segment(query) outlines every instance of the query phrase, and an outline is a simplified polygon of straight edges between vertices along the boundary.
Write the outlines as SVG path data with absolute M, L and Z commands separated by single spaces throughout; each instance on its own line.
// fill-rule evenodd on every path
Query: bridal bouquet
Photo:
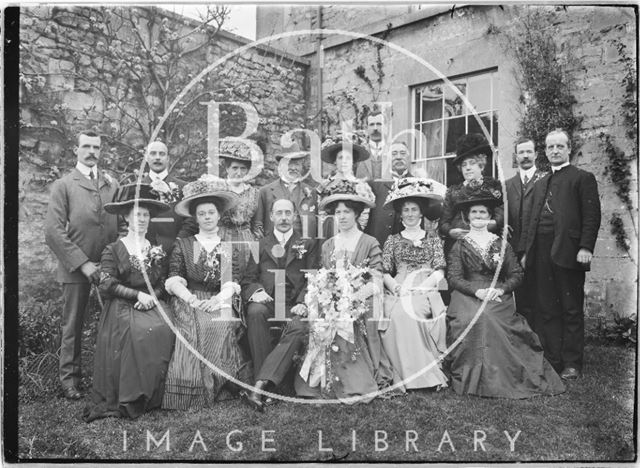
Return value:
M 373 286 L 371 270 L 364 265 L 359 267 L 353 265 L 345 259 L 334 268 L 321 268 L 314 274 L 308 274 L 308 285 L 305 301 L 308 310 L 309 330 L 309 347 L 299 374 L 313 387 L 320 383 L 323 388 L 327 386 L 327 361 L 330 365 L 329 353 L 340 351 L 335 341 L 337 335 L 349 343 L 355 344 L 354 324 L 363 320 L 369 309 L 367 299 Z M 356 360 L 357 348 L 351 358 Z M 363 322 L 361 329 L 365 330 Z

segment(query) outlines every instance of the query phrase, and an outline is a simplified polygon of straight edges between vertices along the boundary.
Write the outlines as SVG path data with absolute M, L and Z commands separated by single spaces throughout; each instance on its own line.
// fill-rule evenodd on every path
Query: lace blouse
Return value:
M 388 237 L 384 244 L 382 257 L 383 263 L 383 271 L 395 277 L 399 265 L 403 264 L 408 265 L 409 271 L 417 270 L 426 267 L 433 269 L 444 269 L 446 265 L 442 245 L 442 241 L 435 235 L 427 233 L 423 238 L 419 240 L 419 246 L 404 237 L 399 233 Z

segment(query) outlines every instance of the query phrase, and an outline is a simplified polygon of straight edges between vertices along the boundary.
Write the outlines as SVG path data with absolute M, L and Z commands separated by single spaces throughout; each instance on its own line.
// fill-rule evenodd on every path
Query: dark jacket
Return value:
M 524 251 L 525 246 L 523 242 L 524 238 L 522 229 L 530 215 L 531 203 L 534 184 L 547 174 L 536 170 L 532 178 L 528 183 L 525 189 L 523 186 L 519 171 L 514 177 L 508 179 L 505 183 L 507 196 L 506 201 L 508 208 L 508 223 L 511 228 L 508 240 L 514 251 L 517 255 L 521 255 Z
M 590 269 L 581 265 L 576 259 L 578 251 L 583 247 L 593 253 L 601 220 L 601 209 L 596 179 L 593 174 L 570 165 L 558 171 L 554 174 L 550 173 L 541 179 L 534 185 L 530 220 L 523 228 L 526 237 L 524 243 L 528 266 L 532 260 L 532 248 L 535 242 L 536 232 L 545 202 L 548 189 L 552 190 L 552 201 L 554 236 L 551 252 L 551 259 L 558 266 L 570 269 Z
M 285 292 L 285 306 L 287 315 L 291 307 L 304 302 L 307 286 L 307 281 L 304 270 L 316 269 L 318 264 L 317 242 L 312 239 L 302 239 L 300 235 L 294 231 L 285 248 L 285 256 L 281 259 L 274 256 L 272 248 L 279 243 L 272 231 L 259 241 L 259 251 L 258 260 L 251 256 L 241 282 L 242 298 L 246 303 L 257 289 L 263 288 L 274 300 L 278 300 L 275 294 L 276 286 L 276 274 L 272 270 L 284 270 Z M 296 245 L 303 248 L 297 250 Z M 303 254 L 300 250 L 306 250 Z

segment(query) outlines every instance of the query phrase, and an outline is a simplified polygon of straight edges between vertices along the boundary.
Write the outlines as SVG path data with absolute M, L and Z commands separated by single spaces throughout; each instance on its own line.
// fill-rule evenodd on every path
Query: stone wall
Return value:
M 610 317 L 612 312 L 629 314 L 637 310 L 637 266 L 625 252 L 616 247 L 609 223 L 612 213 L 617 211 L 622 217 L 632 244 L 631 255 L 637 260 L 637 234 L 632 225 L 637 225 L 637 159 L 632 162 L 631 194 L 634 201 L 633 221 L 615 192 L 615 186 L 604 173 L 607 162 L 600 139 L 600 133 L 613 135 L 616 145 L 630 155 L 637 147 L 637 138 L 628 139 L 622 117 L 624 62 L 617 50 L 617 44 L 622 43 L 634 64 L 637 56 L 636 8 L 632 7 L 569 6 L 565 7 L 535 7 L 547 16 L 547 31 L 557 42 L 562 60 L 568 61 L 574 81 L 575 113 L 583 118 L 578 134 L 582 142 L 581 147 L 575 149 L 573 163 L 596 174 L 603 209 L 602 222 L 591 273 L 587 275 L 586 290 L 588 315 L 593 327 L 599 318 Z M 374 8 L 370 19 L 368 7 L 346 7 L 339 5 L 323 10 L 322 27 L 375 34 L 423 59 L 446 76 L 453 77 L 497 68 L 499 80 L 499 154 L 505 177 L 513 176 L 512 155 L 521 107 L 514 60 L 506 52 L 505 33 L 512 32 L 518 18 L 526 13 L 525 7 L 469 6 L 449 11 L 445 8 L 409 12 L 403 15 L 389 15 L 387 22 L 392 26 L 387 30 Z M 411 126 L 410 87 L 439 78 L 422 64 L 391 47 L 382 47 L 379 51 L 385 77 L 381 85 L 375 83 L 378 48 L 372 42 L 328 36 L 323 39 L 322 69 L 317 55 L 306 55 L 312 63 L 309 80 L 311 86 L 309 108 L 312 113 L 318 111 L 318 95 L 321 89 L 324 109 L 339 107 L 346 118 L 354 117 L 353 107 L 347 99 L 336 105 L 328 96 L 346 91 L 352 101 L 361 106 L 375 100 L 393 102 L 393 133 Z M 282 25 L 289 30 L 300 30 L 317 21 L 317 8 L 298 7 L 299 11 L 291 13 L 299 21 Z M 359 67 L 363 67 L 368 77 L 374 81 L 372 90 L 354 71 Z M 352 22 L 354 17 L 369 20 L 364 23 Z
M 189 42 L 187 46 L 198 50 L 177 62 L 175 83 L 185 83 L 215 61 L 252 41 L 221 31 L 211 40 L 203 31 L 189 33 L 200 23 L 162 10 L 151 9 L 34 7 L 21 10 L 21 50 L 20 207 L 19 236 L 21 293 L 28 294 L 30 290 L 52 282 L 56 261 L 44 243 L 43 222 L 47 207 L 49 185 L 76 164 L 72 149 L 76 132 L 81 129 L 95 128 L 103 135 L 102 166 L 118 176 L 140 166 L 141 155 L 151 131 L 144 135 L 124 114 L 137 114 L 150 130 L 154 125 L 146 113 L 150 109 L 158 114 L 160 93 L 144 75 L 138 81 L 126 74 L 138 65 L 137 60 L 125 58 L 136 56 L 134 32 L 126 24 L 106 38 L 105 28 L 113 27 L 122 13 L 134 12 L 134 19 L 144 22 L 150 17 L 154 18 L 153 30 L 165 26 Z M 265 169 L 256 182 L 261 185 L 275 178 L 273 153 L 280 148 L 280 135 L 292 129 L 304 126 L 306 115 L 306 89 L 307 61 L 267 47 L 256 47 L 231 57 L 211 72 L 197 91 L 218 90 L 216 101 L 229 100 L 254 103 L 260 120 L 255 137 L 266 151 Z M 172 134 L 161 135 L 168 144 L 173 160 L 183 161 L 174 168 L 174 173 L 189 181 L 205 171 L 207 123 L 205 106 L 196 103 L 189 111 L 198 112 L 183 126 L 175 126 Z M 142 84 L 148 86 L 147 107 L 132 97 L 123 99 L 127 107 L 123 111 L 113 108 L 107 90 L 113 94 Z M 226 108 L 226 121 L 237 121 L 238 125 L 226 127 L 223 114 L 221 134 L 237 135 L 244 125 L 244 113 L 237 108 Z M 121 65 L 105 59 L 100 52 L 111 46 L 125 57 Z M 190 146 L 190 137 L 198 141 Z

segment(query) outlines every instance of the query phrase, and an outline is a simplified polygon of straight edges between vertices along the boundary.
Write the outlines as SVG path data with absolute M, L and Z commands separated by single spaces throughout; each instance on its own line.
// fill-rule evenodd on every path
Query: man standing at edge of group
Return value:
M 515 142 L 515 157 L 518 168 L 517 174 L 505 182 L 508 208 L 509 242 L 520 262 L 524 253 L 524 237 L 522 229 L 529 218 L 534 184 L 543 177 L 546 173 L 538 170 L 535 165 L 536 155 L 534 140 L 523 136 Z M 531 296 L 533 285 L 529 274 L 525 271 L 524 279 L 522 283 L 515 291 L 516 306 L 517 312 L 528 320 L 529 325 L 533 327 L 532 316 L 533 299 Z
M 64 301 L 61 325 L 62 329 L 59 368 L 59 375 L 64 395 L 68 399 L 80 399 L 82 395 L 78 388 L 81 378 L 81 340 L 91 285 L 100 281 L 99 263 L 103 249 L 117 238 L 117 216 L 104 211 L 103 204 L 111 202 L 118 188 L 118 182 L 110 176 L 97 168 L 101 147 L 101 137 L 94 132 L 84 131 L 78 135 L 77 146 L 73 149 L 78 159 L 75 168 L 69 173 L 53 183 L 45 223 L 45 241 L 59 260 L 57 279 L 62 284 Z
M 592 173 L 577 168 L 570 164 L 571 145 L 569 135 L 563 130 L 557 129 L 550 132 L 545 139 L 546 155 L 551 165 L 552 172 L 544 177 L 534 185 L 530 219 L 524 227 L 525 239 L 525 254 L 521 263 L 530 269 L 534 279 L 536 300 L 533 320 L 534 330 L 540 338 L 547 358 L 563 379 L 577 379 L 582 373 L 584 349 L 584 293 L 585 271 L 589 270 L 601 220 L 601 210 L 596 179 Z
M 153 141 L 146 147 L 145 160 L 149 168 L 149 172 L 144 174 L 141 181 L 142 184 L 149 184 L 160 196 L 162 202 L 169 204 L 171 208 L 161 213 L 150 220 L 147 237 L 153 245 L 162 245 L 163 250 L 169 255 L 177 238 L 185 238 L 198 232 L 197 224 L 193 217 L 183 218 L 174 212 L 173 207 L 182 198 L 181 191 L 186 182 L 169 175 L 168 169 L 169 161 L 168 147 L 161 141 Z M 130 175 L 121 183 L 137 183 L 137 176 Z
M 356 178 L 363 179 L 367 181 L 374 181 L 382 178 L 382 172 L 383 160 L 387 155 L 387 145 L 384 139 L 385 131 L 385 122 L 384 115 L 379 111 L 373 111 L 367 118 L 368 148 L 371 158 L 358 163 L 356 169 L 355 174 Z

